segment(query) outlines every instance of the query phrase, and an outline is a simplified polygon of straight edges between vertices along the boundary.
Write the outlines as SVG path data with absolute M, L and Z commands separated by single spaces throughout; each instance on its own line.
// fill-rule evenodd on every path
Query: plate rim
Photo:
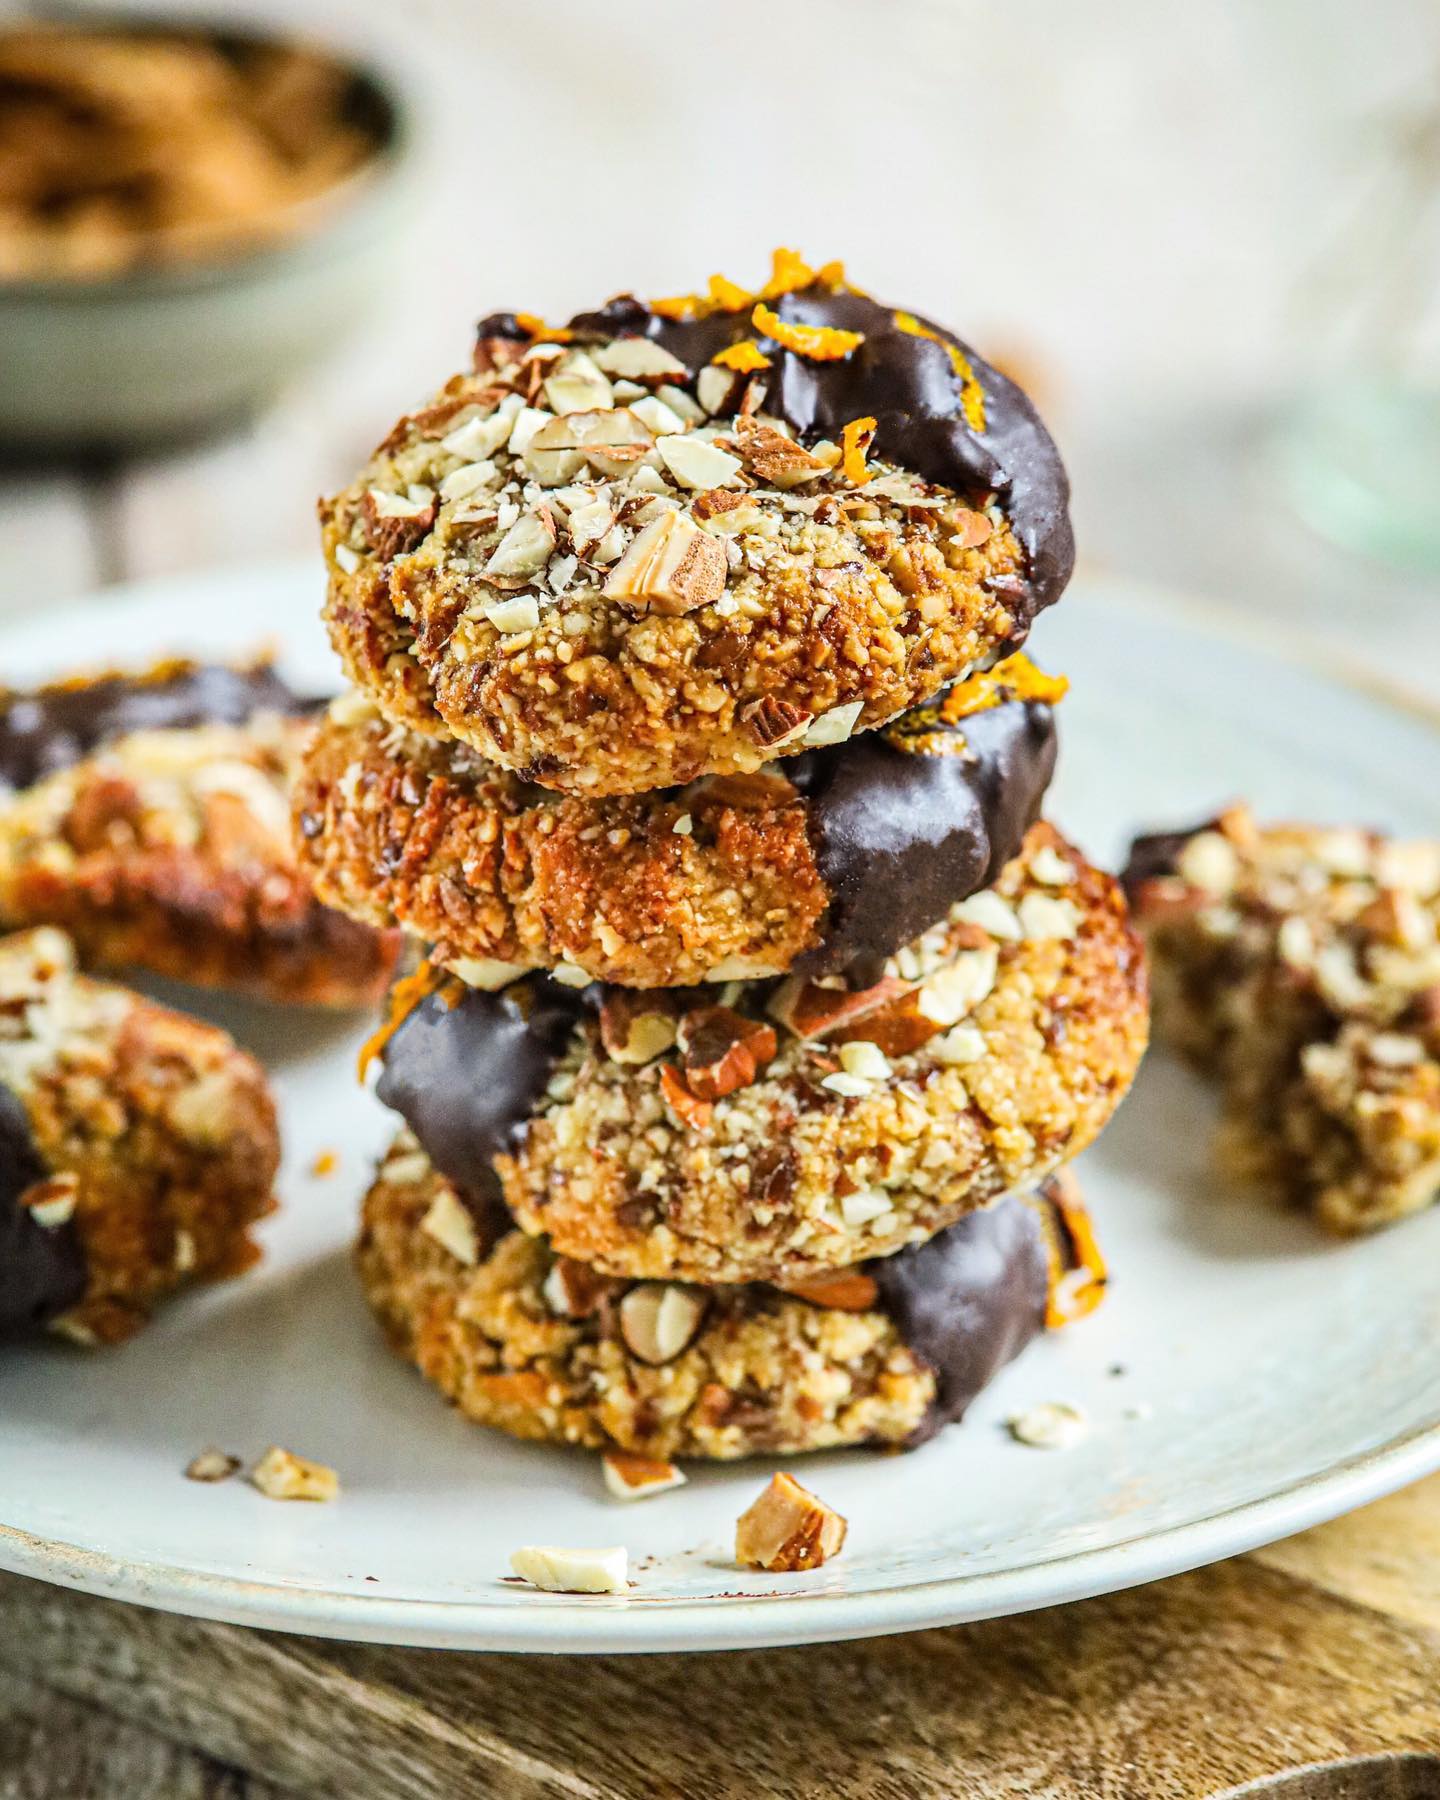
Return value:
M 0 1569 L 82 1592 L 217 1622 L 344 1640 L 458 1650 L 596 1654 L 728 1650 L 844 1640 L 953 1625 L 1064 1604 L 1169 1577 L 1258 1547 L 1341 1515 L 1440 1469 L 1439 1412 L 1429 1421 L 1269 1493 L 1117 1543 L 1074 1550 L 1024 1567 L 972 1575 L 960 1571 L 863 1590 L 783 1588 L 764 1593 L 684 1597 L 536 1595 L 531 1605 L 485 1598 L 396 1597 L 307 1587 L 200 1571 L 169 1562 L 122 1557 L 0 1523 Z M 1121 607 L 1166 613 L 1175 623 L 1256 649 L 1440 731 L 1440 703 L 1379 667 L 1343 654 L 1315 636 L 1260 625 L 1216 603 L 1157 585 L 1087 567 L 1077 582 Z M 152 606 L 199 589 L 243 588 L 257 582 L 322 583 L 318 558 L 293 556 L 186 571 L 116 585 L 65 606 L 66 624 L 77 631 L 125 606 Z M 0 637 L 32 634 L 40 622 L 0 617 Z

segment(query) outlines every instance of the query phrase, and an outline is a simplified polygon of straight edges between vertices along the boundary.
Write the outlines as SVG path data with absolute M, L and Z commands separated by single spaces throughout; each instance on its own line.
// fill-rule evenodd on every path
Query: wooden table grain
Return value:
M 1330 1787 L 1331 1800 L 1440 1794 L 1440 1476 L 1343 1519 L 1272 1547 L 1158 1585 L 1011 1619 L 848 1644 L 687 1657 L 539 1657 L 406 1651 L 255 1632 L 142 1610 L 12 1577 L 0 1577 L 0 1800 L 82 1794 L 95 1800 L 286 1793 L 355 1800 L 648 1800 L 652 1797 L 855 1796 L 857 1800 L 1196 1800 L 1303 1764 L 1382 1753 L 1429 1760 L 1398 1765 L 1393 1785 Z

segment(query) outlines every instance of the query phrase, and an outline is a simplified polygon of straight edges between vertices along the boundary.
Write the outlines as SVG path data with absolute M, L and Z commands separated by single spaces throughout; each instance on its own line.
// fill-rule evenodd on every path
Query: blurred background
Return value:
M 289 0 L 262 10 L 169 5 L 142 13 L 306 30 L 371 67 L 395 116 L 377 166 L 345 180 L 312 243 L 303 229 L 256 254 L 268 263 L 259 298 L 229 291 L 253 336 L 171 314 L 143 270 L 56 276 L 11 262 L 0 277 L 0 608 L 46 605 L 118 580 L 314 550 L 314 496 L 344 479 L 397 415 L 466 361 L 475 317 L 504 306 L 560 317 L 624 287 L 660 295 L 700 287 L 713 270 L 758 283 L 777 243 L 845 262 L 857 284 L 952 325 L 1030 384 L 1071 465 L 1083 568 L 1159 587 L 1365 661 L 1404 685 L 1440 692 L 1440 8 L 1430 0 L 1212 0 L 1194 8 L 1099 0 L 1077 8 L 1026 0 L 731 0 L 715 9 L 676 0 L 408 0 L 405 6 Z M 159 445 L 129 426 L 118 444 L 107 410 L 110 381 L 182 352 L 197 331 L 211 361 L 237 371 L 296 365 L 249 413 Z M 67 329 L 89 355 L 61 441 L 42 444 L 13 408 L 64 387 L 67 369 L 46 361 Z M 128 318 L 112 345 L 113 312 L 83 314 L 75 295 L 118 288 Z M 31 133 L 0 131 L 0 195 Z M 319 342 L 283 349 L 304 316 Z M 89 17 L 75 4 L 44 17 Z

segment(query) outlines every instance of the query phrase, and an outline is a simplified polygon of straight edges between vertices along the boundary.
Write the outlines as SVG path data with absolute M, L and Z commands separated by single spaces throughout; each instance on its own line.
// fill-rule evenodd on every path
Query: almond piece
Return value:
M 420 1221 L 419 1229 L 464 1266 L 473 1267 L 478 1264 L 480 1255 L 479 1239 L 473 1217 L 451 1188 L 441 1187 Z
M 670 1049 L 676 1041 L 676 1018 L 674 1009 L 666 996 L 641 990 L 609 988 L 601 1007 L 599 1025 L 602 1044 L 611 1059 L 622 1064 L 643 1065 Z
M 751 503 L 751 495 L 743 489 L 711 488 L 697 494 L 691 505 L 692 515 L 698 520 L 703 521 L 722 515 Z
M 555 546 L 557 533 L 554 518 L 547 506 L 523 515 L 506 532 L 481 572 L 482 579 L 493 582 L 498 578 L 525 581 L 539 572 L 549 560 Z
M 754 741 L 764 749 L 777 749 L 805 733 L 814 717 L 811 713 L 773 695 L 765 695 L 742 706 L 737 715 Z
M 207 1447 L 190 1460 L 184 1471 L 186 1478 L 196 1482 L 215 1483 L 226 1480 L 235 1474 L 241 1466 L 241 1458 L 212 1447 Z
M 542 1286 L 542 1295 L 552 1312 L 559 1316 L 575 1320 L 592 1317 L 598 1310 L 602 1301 L 615 1290 L 616 1283 L 588 1265 L 564 1256 L 557 1256 Z
M 661 461 L 680 485 L 691 490 L 702 491 L 734 485 L 742 466 L 739 458 L 701 438 L 688 435 L 667 435 L 657 439 L 656 448 Z
M 272 1446 L 251 1470 L 249 1478 L 255 1487 L 267 1497 L 278 1500 L 329 1501 L 338 1496 L 339 1480 L 335 1471 L 326 1465 L 298 1456 L 278 1446 Z
M 704 1101 L 715 1101 L 752 1083 L 759 1069 L 774 1058 L 778 1046 L 773 1026 L 749 1019 L 727 1007 L 717 1005 L 691 1010 L 678 1021 L 677 1040 L 682 1053 L 685 1085 L 691 1094 Z
M 847 1527 L 845 1519 L 794 1480 L 791 1475 L 777 1473 L 755 1501 L 738 1519 L 736 1529 L 736 1560 L 741 1566 L 773 1572 L 789 1572 L 817 1568 L 843 1548 Z
M 659 1366 L 670 1362 L 685 1350 L 698 1332 L 705 1312 L 705 1302 L 698 1292 L 673 1283 L 645 1282 L 630 1289 L 620 1302 L 618 1310 L 621 1334 L 632 1354 L 648 1365 Z
M 774 770 L 762 770 L 749 773 L 738 773 L 708 777 L 692 791 L 696 802 L 703 804 L 716 804 L 744 811 L 762 811 L 787 805 L 797 798 L 799 790 L 786 777 Z
M 821 1307 L 847 1311 L 866 1311 L 874 1305 L 878 1294 L 878 1286 L 874 1279 L 856 1267 L 786 1282 L 782 1291 Z
M 744 464 L 764 481 L 782 489 L 813 478 L 825 472 L 826 464 L 776 428 L 749 417 L 740 417 L 735 422 L 734 439 Z
M 638 610 L 676 617 L 715 602 L 724 591 L 728 564 L 723 546 L 681 512 L 666 510 L 642 530 L 609 575 L 602 590 L 605 597 L 621 601 Z
M 614 1498 L 624 1501 L 644 1499 L 686 1484 L 686 1478 L 682 1471 L 672 1463 L 617 1450 L 604 1453 L 602 1460 L 606 1488 Z
M 571 1549 L 543 1546 L 524 1546 L 511 1553 L 510 1563 L 513 1573 L 527 1583 L 545 1592 L 625 1594 L 628 1586 L 628 1554 L 623 1546 L 595 1549 Z
M 435 524 L 438 504 L 433 496 L 427 501 L 417 501 L 371 489 L 364 496 L 361 509 L 364 534 L 373 551 L 383 564 L 417 547 Z
M 888 1057 L 902 1056 L 924 1045 L 941 1028 L 939 1022 L 922 1012 L 920 990 L 891 976 L 869 989 L 854 992 L 824 987 L 792 977 L 775 992 L 768 1009 L 771 1017 L 804 1040 L 840 1044 L 866 1039 Z
M 637 336 L 617 339 L 596 349 L 593 353 L 594 363 L 606 374 L 615 378 L 642 382 L 651 379 L 678 380 L 682 382 L 688 380 L 688 370 L 674 355 L 652 340 Z

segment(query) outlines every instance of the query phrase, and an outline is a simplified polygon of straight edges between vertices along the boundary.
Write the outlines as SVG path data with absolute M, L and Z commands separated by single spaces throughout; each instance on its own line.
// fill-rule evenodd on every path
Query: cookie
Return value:
M 779 763 L 750 776 L 706 777 L 682 789 L 604 799 L 556 796 L 459 747 L 393 727 L 369 703 L 351 694 L 334 703 L 309 746 L 294 792 L 298 855 L 322 899 L 378 927 L 397 925 L 432 942 L 431 958 L 476 985 L 495 987 L 531 968 L 563 966 L 582 977 L 645 989 L 798 971 L 811 976 L 870 971 L 942 918 L 952 904 L 993 881 L 1038 813 L 1057 752 L 1051 700 L 1064 690 L 1020 655 L 880 730 Z
M 479 1203 L 502 1201 L 524 1229 L 550 1237 L 559 1252 L 614 1275 L 710 1282 L 782 1281 L 897 1251 L 1001 1194 L 1034 1185 L 1093 1140 L 1125 1092 L 1146 1043 L 1144 963 L 1118 887 L 1042 822 L 999 878 L 886 963 L 878 983 L 857 993 L 835 978 L 730 984 L 720 990 L 579 989 L 536 976 L 491 994 L 425 975 L 403 985 L 375 1047 L 384 1064 L 378 1094 L 405 1118 L 434 1164 Z
M 1037 613 L 1060 596 L 1073 563 L 1066 477 L 1054 446 L 1021 390 L 948 333 L 853 291 L 835 267 L 817 273 L 780 256 L 771 284 L 755 295 L 722 283 L 715 299 L 643 304 L 626 296 L 553 332 L 521 315 L 495 315 L 481 324 L 474 373 L 455 376 L 432 402 L 399 423 L 353 483 L 320 507 L 330 580 L 325 617 L 349 676 L 394 723 L 459 741 L 530 782 L 589 796 L 637 793 L 741 771 L 876 727 L 1019 647 Z
M 1008 1198 L 967 1216 L 927 1242 L 791 1292 L 760 1284 L 709 1288 L 610 1280 L 501 1222 L 492 1236 L 407 1134 L 401 1134 L 366 1197 L 357 1260 L 366 1294 L 394 1346 L 471 1419 L 520 1436 L 653 1456 L 719 1459 L 865 1444 L 914 1445 L 961 1416 L 979 1390 L 1038 1334 L 1095 1303 L 1105 1277 L 1077 1194 L 1057 1185 L 1046 1197 Z
M 322 905 L 297 863 L 290 834 L 288 794 L 314 705 L 291 692 L 268 665 L 239 668 L 170 663 L 136 676 L 113 675 L 0 698 L 0 928 L 50 924 L 68 931 L 88 967 L 135 966 L 188 981 L 296 1003 L 357 1006 L 378 1000 L 394 968 L 398 940 Z
M 1259 827 L 1246 807 L 1234 807 L 1205 825 L 1136 839 L 1124 878 L 1151 956 L 1158 1035 L 1221 1080 L 1224 1101 L 1223 1154 L 1231 1170 L 1270 1185 L 1341 1234 L 1364 1231 L 1411 1214 L 1440 1198 L 1440 842 L 1391 840 L 1371 831 L 1299 825 Z
M 72 948 L 61 932 L 41 929 L 0 939 L 0 1338 L 48 1327 L 83 1343 L 116 1343 L 140 1328 L 157 1302 L 188 1281 L 238 1272 L 256 1258 L 248 1228 L 273 1208 L 272 1185 L 280 1157 L 275 1112 L 262 1070 L 224 1033 L 117 987 L 78 975 Z

